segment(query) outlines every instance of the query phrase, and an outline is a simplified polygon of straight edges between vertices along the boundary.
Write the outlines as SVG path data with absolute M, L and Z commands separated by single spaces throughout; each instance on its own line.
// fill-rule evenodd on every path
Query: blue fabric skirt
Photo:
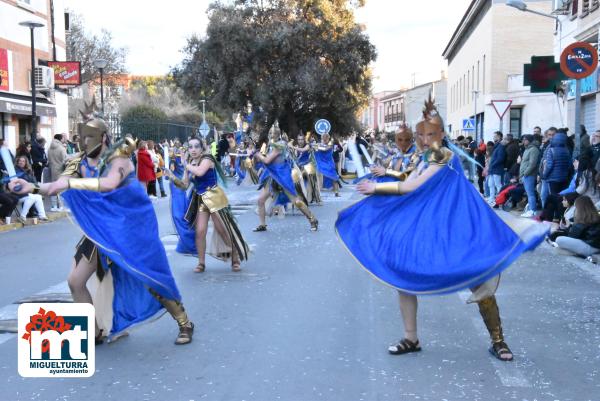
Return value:
M 333 149 L 330 149 L 326 151 L 318 151 L 314 152 L 314 155 L 317 167 L 318 172 L 324 176 L 323 185 L 324 188 L 331 188 L 333 185 L 333 183 L 339 180 L 336 167 L 333 158 Z
M 178 236 L 178 241 L 176 249 L 176 252 L 183 254 L 196 255 L 197 251 L 195 243 L 195 232 L 194 228 L 190 226 L 184 218 L 189 206 L 190 200 L 185 191 L 177 187 L 172 182 L 170 183 L 171 197 L 171 212 L 172 220 Z
M 144 189 L 134 177 L 130 176 L 125 184 L 116 190 L 104 193 L 81 190 L 66 190 L 62 195 L 75 220 L 88 238 L 95 243 L 100 253 L 103 267 L 110 270 L 113 278 L 114 294 L 112 302 L 113 317 L 111 334 L 118 333 L 135 324 L 140 323 L 158 314 L 162 306 L 147 289 L 152 289 L 165 298 L 179 301 L 181 297 L 171 272 L 164 247 L 159 237 L 157 219 L 151 202 Z
M 265 171 L 268 175 L 267 177 L 272 178 L 280 186 L 292 196 L 297 196 L 294 183 L 292 177 L 292 170 L 290 165 L 287 161 L 282 163 L 272 163 L 265 165 Z M 263 179 L 261 176 L 261 180 Z
M 380 280 L 406 293 L 419 294 L 443 294 L 474 287 L 499 274 L 523 253 L 534 249 L 542 242 L 548 231 L 546 226 L 533 222 L 522 227 L 510 226 L 493 211 L 467 179 L 462 170 L 460 160 L 455 156 L 449 163 L 415 191 L 405 195 L 372 195 L 340 212 L 335 227 L 341 240 L 349 251 L 361 265 Z

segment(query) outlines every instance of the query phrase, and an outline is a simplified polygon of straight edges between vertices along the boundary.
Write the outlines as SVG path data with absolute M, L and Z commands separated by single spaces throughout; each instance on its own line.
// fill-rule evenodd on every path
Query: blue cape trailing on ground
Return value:
M 333 158 L 333 148 L 325 151 L 318 151 L 314 152 L 314 156 L 316 163 L 318 172 L 324 176 L 323 185 L 324 188 L 330 188 L 334 185 L 332 184 L 340 179 L 339 178 Z
M 143 188 L 134 176 L 130 175 L 119 189 L 104 193 L 81 190 L 68 190 L 61 195 L 71 211 L 72 215 L 87 237 L 97 245 L 105 268 L 110 267 L 114 282 L 113 315 L 112 333 L 120 332 L 130 326 L 153 317 L 163 306 L 148 292 L 148 286 L 167 299 L 180 300 L 181 297 L 171 272 L 164 247 L 159 237 L 157 220 L 152 204 Z M 104 262 L 107 257 L 113 262 L 107 266 Z
M 184 217 L 189 205 L 190 199 L 187 195 L 186 191 L 175 186 L 173 182 L 170 182 L 171 204 L 170 203 L 172 220 L 179 238 L 177 243 L 176 252 L 183 254 L 196 255 L 197 253 L 195 242 L 195 230 L 185 221 Z M 183 179 L 184 169 L 180 157 L 177 157 L 174 164 L 175 168 L 173 172 L 176 177 L 180 179 Z
M 340 238 L 347 248 L 362 266 L 382 281 L 406 293 L 421 294 L 440 294 L 453 292 L 476 286 L 499 274 L 523 253 L 532 250 L 539 245 L 547 233 L 547 229 L 544 225 L 532 222 L 519 234 L 493 211 L 464 175 L 459 157 L 455 156 L 449 163 L 415 191 L 405 195 L 373 195 L 362 200 L 339 213 L 336 229 Z

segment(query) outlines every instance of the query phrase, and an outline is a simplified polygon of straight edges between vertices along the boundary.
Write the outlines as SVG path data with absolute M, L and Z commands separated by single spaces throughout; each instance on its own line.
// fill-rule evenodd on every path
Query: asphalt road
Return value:
M 155 202 L 162 237 L 188 313 L 197 325 L 193 343 L 180 347 L 172 345 L 178 329 L 169 316 L 132 331 L 128 337 L 96 349 L 96 374 L 90 379 L 24 379 L 17 374 L 16 335 L 0 333 L 0 401 L 27 400 L 237 400 L 241 401 L 382 400 L 574 400 L 600 400 L 600 267 L 573 258 L 559 255 L 546 245 L 522 258 L 504 274 L 498 296 L 507 341 L 516 355 L 513 363 L 499 363 L 488 354 L 488 337 L 475 305 L 465 305 L 466 293 L 421 299 L 419 313 L 422 353 L 402 356 L 388 356 L 386 347 L 403 336 L 395 291 L 375 281 L 353 261 L 336 239 L 333 226 L 338 210 L 357 197 L 345 187 L 341 199 L 327 197 L 325 206 L 313 208 L 321 223 L 319 232 L 311 233 L 305 219 L 298 215 L 271 219 L 267 233 L 251 233 L 258 220 L 252 208 L 238 208 L 238 221 L 254 251 L 250 261 L 242 265 L 243 273 L 232 273 L 228 265 L 208 258 L 207 273 L 193 274 L 196 259 L 175 254 L 167 199 Z M 64 281 L 70 268 L 73 249 L 81 234 L 67 218 L 57 222 L 0 234 L 0 320 L 10 318 L 16 306 L 11 303 L 40 292 L 67 292 Z M 254 190 L 230 187 L 228 191 L 234 204 L 247 204 L 257 196 Z

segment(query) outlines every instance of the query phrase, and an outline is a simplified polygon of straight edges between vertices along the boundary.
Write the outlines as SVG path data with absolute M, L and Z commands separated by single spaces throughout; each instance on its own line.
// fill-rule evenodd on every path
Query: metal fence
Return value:
M 117 140 L 127 134 L 131 134 L 136 138 L 158 142 L 164 138 L 171 139 L 179 138 L 182 142 L 186 141 L 188 137 L 196 135 L 198 130 L 198 126 L 179 122 L 169 121 L 135 120 L 128 120 L 124 121 L 118 116 L 112 115 L 107 118 L 113 137 Z

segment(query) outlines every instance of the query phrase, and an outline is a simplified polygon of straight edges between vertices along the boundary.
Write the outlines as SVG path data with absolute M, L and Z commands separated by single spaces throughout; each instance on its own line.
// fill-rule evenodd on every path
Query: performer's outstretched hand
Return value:
M 33 192 L 34 186 L 30 183 L 20 178 L 13 178 L 8 184 L 8 189 L 13 193 L 19 195 L 25 195 Z
M 379 177 L 385 176 L 386 172 L 386 170 L 384 167 L 378 166 L 375 166 L 371 167 L 371 172 L 374 176 Z
M 370 195 L 375 193 L 375 191 L 376 183 L 366 180 L 357 184 L 357 191 L 364 195 Z

